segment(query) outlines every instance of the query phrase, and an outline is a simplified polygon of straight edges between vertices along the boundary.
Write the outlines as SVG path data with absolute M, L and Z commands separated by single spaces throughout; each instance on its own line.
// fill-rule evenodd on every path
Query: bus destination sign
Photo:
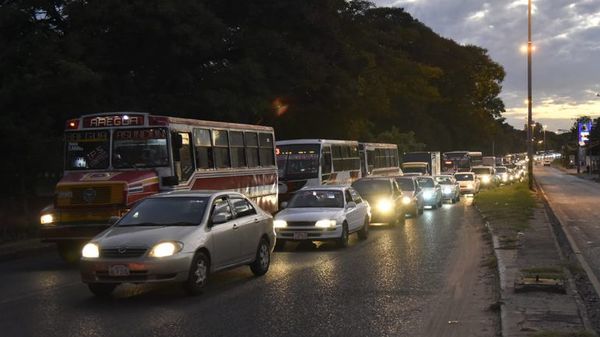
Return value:
M 83 127 L 86 128 L 113 127 L 128 126 L 144 126 L 144 116 L 139 114 L 123 114 L 121 115 L 108 115 L 85 117 L 83 119 Z

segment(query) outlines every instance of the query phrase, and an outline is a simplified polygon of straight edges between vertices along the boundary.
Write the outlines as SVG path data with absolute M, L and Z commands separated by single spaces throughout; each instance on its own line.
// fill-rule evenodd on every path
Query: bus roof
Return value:
M 351 145 L 358 145 L 357 141 L 345 140 L 341 140 L 319 139 L 295 139 L 293 140 L 280 140 L 276 141 L 276 145 L 283 145 L 306 144 L 331 144 L 344 145 L 342 144 Z
M 77 118 L 67 121 L 67 130 L 92 129 L 106 128 L 113 127 L 138 127 L 161 126 L 180 125 L 228 129 L 251 130 L 256 131 L 273 132 L 273 128 L 268 126 L 234 123 L 194 119 L 160 115 L 154 115 L 147 112 L 137 112 L 124 111 L 120 112 L 105 112 L 83 115 Z

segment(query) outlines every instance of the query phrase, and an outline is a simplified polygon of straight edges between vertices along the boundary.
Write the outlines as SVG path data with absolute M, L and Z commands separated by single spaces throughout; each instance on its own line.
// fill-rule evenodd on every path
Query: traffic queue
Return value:
M 318 139 L 275 141 L 273 129 L 269 127 L 186 119 L 142 113 L 104 113 L 84 116 L 67 122 L 65 134 L 65 173 L 56 187 L 55 201 L 41 212 L 41 240 L 57 243 L 60 255 L 67 261 L 79 261 L 83 281 L 96 296 L 108 296 L 120 283 L 179 283 L 191 294 L 201 293 L 211 273 L 247 264 L 257 277 L 268 272 L 273 250 L 293 241 L 334 241 L 340 248 L 347 247 L 350 234 L 356 233 L 360 240 L 367 240 L 371 223 L 383 223 L 392 227 L 405 222 L 406 217 L 419 217 L 426 209 L 438 209 L 444 202 L 457 203 L 462 194 L 475 194 L 482 188 L 524 178 L 520 164 L 485 166 L 479 153 L 466 151 L 409 153 L 400 158 L 396 145 L 350 141 Z

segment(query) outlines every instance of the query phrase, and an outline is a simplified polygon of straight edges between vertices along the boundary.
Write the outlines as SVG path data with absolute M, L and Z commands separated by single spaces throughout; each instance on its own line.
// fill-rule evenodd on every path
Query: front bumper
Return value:
M 342 233 L 342 225 L 337 225 L 336 227 L 326 228 L 320 228 L 313 226 L 291 227 L 279 228 L 275 229 L 277 240 L 294 241 L 321 241 L 332 240 L 340 238 Z
M 44 225 L 41 225 L 40 230 L 40 237 L 42 242 L 55 242 L 72 240 L 83 241 L 88 241 L 111 226 L 105 222 L 100 223 L 86 223 L 66 224 L 60 223 Z
M 82 258 L 80 262 L 80 266 L 81 278 L 84 283 L 150 283 L 173 282 L 182 282 L 188 280 L 189 270 L 194 254 L 192 253 L 179 253 L 170 257 L 162 258 L 152 258 L 148 257 L 134 258 L 100 258 L 96 259 Z M 126 265 L 130 272 L 128 276 L 113 276 L 109 274 L 109 267 L 115 265 Z

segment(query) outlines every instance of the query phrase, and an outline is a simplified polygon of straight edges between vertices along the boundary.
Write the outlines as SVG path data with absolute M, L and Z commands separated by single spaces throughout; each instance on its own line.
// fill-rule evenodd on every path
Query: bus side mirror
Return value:
M 166 176 L 161 178 L 161 184 L 164 186 L 174 186 L 179 184 L 179 181 L 177 176 Z

